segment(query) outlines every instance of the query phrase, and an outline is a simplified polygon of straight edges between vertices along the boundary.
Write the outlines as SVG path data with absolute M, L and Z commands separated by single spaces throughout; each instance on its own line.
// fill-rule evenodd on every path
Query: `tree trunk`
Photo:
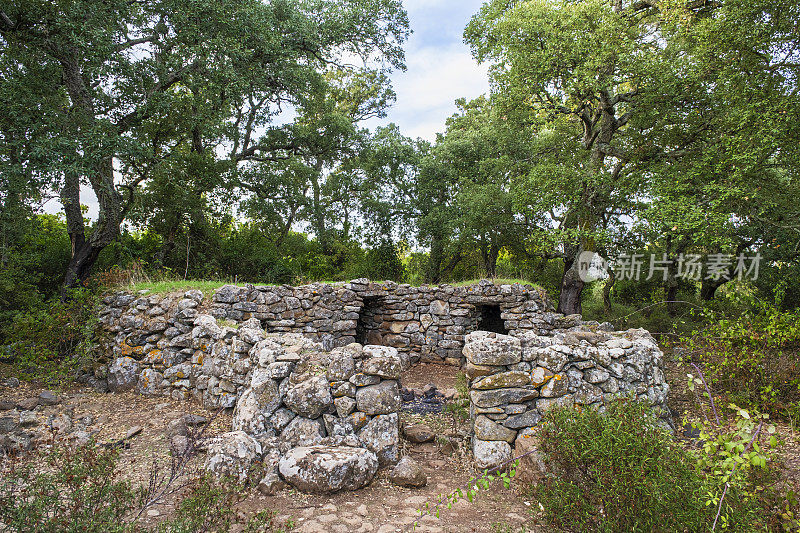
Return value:
M 610 315 L 612 310 L 611 307 L 611 290 L 616 280 L 613 268 L 609 268 L 608 271 L 609 277 L 604 284 L 603 289 L 603 300 L 604 312 L 608 315 Z
M 86 280 L 102 249 L 118 237 L 123 215 L 123 199 L 114 182 L 113 156 L 102 147 L 103 142 L 91 141 L 82 147 L 83 157 L 75 153 L 76 163 L 82 159 L 93 161 L 82 170 L 90 183 L 98 201 L 98 219 L 88 240 L 80 204 L 80 175 L 77 170 L 65 172 L 65 185 L 61 192 L 67 227 L 72 247 L 72 256 L 66 271 L 61 295 L 62 300 L 68 298 L 68 289 L 76 287 Z M 80 131 L 86 140 L 98 134 L 93 98 L 81 71 L 81 65 L 76 51 L 65 50 L 61 62 L 64 81 L 74 111 L 80 121 Z
M 569 246 L 574 249 L 574 253 L 569 255 L 565 259 L 561 290 L 559 297 L 559 303 L 557 312 L 567 315 L 582 313 L 581 300 L 581 296 L 584 285 L 584 281 L 580 278 L 578 264 L 578 257 L 583 250 L 583 246 Z
M 488 279 L 494 279 L 497 275 L 497 261 L 499 253 L 499 246 L 493 243 L 487 248 L 483 246 L 482 253 L 484 261 L 484 266 L 485 274 Z
M 701 283 L 700 295 L 701 299 L 705 301 L 709 301 L 713 299 L 718 288 L 725 284 L 728 280 L 721 278 L 716 280 L 712 279 L 703 279 Z
M 68 264 L 61 296 L 62 301 L 67 299 L 69 289 L 78 288 L 88 278 L 92 267 L 96 261 L 103 247 L 97 247 L 92 245 L 87 241 L 83 240 L 75 250 Z
M 443 239 L 437 236 L 434 236 L 431 243 L 431 250 L 427 264 L 427 280 L 432 283 L 439 283 L 442 277 L 441 266 L 444 259 L 444 248 Z

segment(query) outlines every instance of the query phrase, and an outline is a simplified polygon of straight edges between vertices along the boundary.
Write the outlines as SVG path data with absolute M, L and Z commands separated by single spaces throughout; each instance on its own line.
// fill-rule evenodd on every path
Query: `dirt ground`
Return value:
M 434 516 L 441 497 L 467 485 L 477 473 L 471 463 L 466 439 L 467 423 L 455 413 L 419 415 L 404 412 L 401 416 L 404 425 L 425 423 L 437 436 L 433 442 L 421 444 L 402 443 L 402 453 L 410 455 L 422 466 L 428 477 L 427 486 L 419 489 L 400 488 L 388 481 L 388 471 L 381 471 L 369 486 L 356 492 L 342 492 L 331 496 L 309 495 L 286 489 L 268 497 L 253 489 L 237 508 L 247 516 L 267 508 L 277 512 L 277 524 L 291 519 L 297 532 L 374 532 L 385 533 L 403 531 L 440 532 L 547 532 L 555 530 L 539 518 L 537 505 L 525 496 L 524 487 L 513 485 L 506 490 L 498 482 L 490 491 L 481 491 L 477 500 L 472 503 L 462 500 L 449 509 L 445 505 L 439 506 L 439 517 Z M 86 388 L 75 387 L 56 391 L 61 401 L 58 405 L 37 408 L 37 415 L 41 425 L 51 416 L 71 409 L 73 419 L 91 415 L 93 422 L 87 429 L 93 432 L 96 442 L 105 443 L 121 440 L 132 427 L 141 426 L 141 432 L 126 441 L 127 445 L 120 451 L 121 476 L 137 484 L 147 484 L 155 462 L 163 472 L 170 464 L 169 444 L 164 431 L 170 421 L 189 413 L 203 415 L 213 420 L 203 435 L 208 437 L 230 430 L 230 415 L 210 412 L 196 403 L 146 397 L 133 393 L 102 394 Z M 444 365 L 422 364 L 412 368 L 403 376 L 402 385 L 409 388 L 422 388 L 432 382 L 440 390 L 456 389 L 458 369 Z M 800 439 L 791 426 L 777 423 L 779 435 L 786 441 L 781 456 L 786 475 L 783 483 L 800 486 Z M 677 367 L 671 355 L 665 355 L 666 373 L 671 386 L 670 406 L 678 415 L 696 404 L 685 385 L 685 370 Z M 0 387 L 0 398 L 16 401 L 38 395 L 42 388 L 23 383 L 17 388 Z M 144 525 L 152 526 L 172 514 L 175 497 L 149 511 L 143 518 Z M 188 467 L 198 473 L 205 457 L 201 454 Z M 427 506 L 430 513 L 420 513 Z
M 297 532 L 394 532 L 398 531 L 459 532 L 528 531 L 553 531 L 537 525 L 531 503 L 518 487 L 503 488 L 498 482 L 490 491 L 482 491 L 474 503 L 462 500 L 449 509 L 444 505 L 439 506 L 439 519 L 434 515 L 441 497 L 467 485 L 471 478 L 478 474 L 471 465 L 465 440 L 466 426 L 461 418 L 449 412 L 429 415 L 401 414 L 403 424 L 423 423 L 429 426 L 438 437 L 432 442 L 417 445 L 402 440 L 402 455 L 408 454 L 420 464 L 428 476 L 427 486 L 417 489 L 397 487 L 390 482 L 386 470 L 380 472 L 369 486 L 356 492 L 344 492 L 328 496 L 302 494 L 290 488 L 268 497 L 254 489 L 236 508 L 247 516 L 268 508 L 277 511 L 276 524 L 291 520 Z M 169 443 L 164 432 L 169 422 L 188 413 L 202 415 L 213 420 L 202 436 L 212 436 L 230 430 L 230 415 L 211 412 L 194 402 L 141 396 L 135 393 L 104 394 L 78 386 L 56 391 L 61 403 L 51 406 L 39 406 L 36 411 L 40 427 L 44 426 L 50 417 L 68 411 L 73 419 L 91 416 L 94 422 L 86 428 L 98 443 L 112 443 L 124 438 L 132 428 L 141 427 L 141 431 L 125 441 L 125 446 L 120 450 L 119 465 L 121 477 L 139 485 L 147 484 L 155 467 L 162 473 L 168 470 L 170 461 Z M 403 379 L 403 386 L 421 388 L 432 382 L 439 390 L 454 389 L 456 382 L 457 368 L 430 364 L 413 367 Z M 44 389 L 23 382 L 18 388 L 0 387 L 0 398 L 16 401 L 36 396 Z M 172 497 L 143 516 L 143 525 L 151 526 L 171 515 L 176 498 Z M 188 465 L 189 471 L 198 472 L 205 457 L 201 454 Z M 41 440 L 46 445 L 50 439 L 49 435 Z M 430 513 L 420 513 L 427 505 Z

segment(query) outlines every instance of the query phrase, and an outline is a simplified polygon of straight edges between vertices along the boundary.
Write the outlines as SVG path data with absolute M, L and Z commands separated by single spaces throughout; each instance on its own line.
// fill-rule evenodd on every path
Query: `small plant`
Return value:
M 800 344 L 800 311 L 782 311 L 765 304 L 759 304 L 756 308 L 732 317 L 713 314 L 709 311 L 701 314 L 705 326 L 680 339 L 684 363 L 694 365 L 705 374 L 709 387 L 724 391 L 739 405 L 792 420 L 797 417 L 800 404 L 800 362 L 795 355 Z
M 56 386 L 74 379 L 80 369 L 92 368 L 96 350 L 95 339 L 98 320 L 96 312 L 97 296 L 87 289 L 74 289 L 65 302 L 53 300 L 43 308 L 16 315 L 8 333 L 8 356 L 21 379 L 38 380 L 49 386 Z
M 764 507 L 771 505 L 766 500 L 774 495 L 765 490 L 772 478 L 768 465 L 773 461 L 773 452 L 779 445 L 775 426 L 768 423 L 769 418 L 767 414 L 751 412 L 730 402 L 723 411 L 718 408 L 704 375 L 697 366 L 693 365 L 699 376 L 688 374 L 688 389 L 694 393 L 703 417 L 687 418 L 687 424 L 698 430 L 697 470 L 705 479 L 703 492 L 706 505 L 716 510 L 711 531 L 735 529 L 734 524 L 758 522 Z M 734 422 L 720 420 L 727 414 L 731 415 Z
M 500 481 L 505 489 L 509 488 L 514 477 L 521 458 L 527 456 L 530 452 L 518 457 L 514 458 L 499 465 L 491 470 L 487 469 L 477 478 L 471 478 L 463 488 L 458 488 L 448 494 L 441 494 L 432 502 L 425 502 L 418 510 L 420 516 L 434 516 L 439 519 L 442 510 L 449 509 L 460 500 L 465 498 L 470 502 L 474 502 L 481 491 L 489 491 L 493 486 L 493 482 Z M 411 525 L 411 530 L 415 530 L 419 523 L 415 520 Z

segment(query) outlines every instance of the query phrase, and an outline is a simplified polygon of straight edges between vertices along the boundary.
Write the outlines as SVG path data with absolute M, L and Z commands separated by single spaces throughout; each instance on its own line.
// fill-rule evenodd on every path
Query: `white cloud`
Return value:
M 427 47 L 408 52 L 408 67 L 407 72 L 396 74 L 393 78 L 397 99 L 387 118 L 380 121 L 373 121 L 367 125 L 373 126 L 379 123 L 395 122 L 405 135 L 433 140 L 436 133 L 444 130 L 445 120 L 456 111 L 455 100 L 462 97 L 471 99 L 487 92 L 489 88 L 487 70 L 485 66 L 476 64 L 464 45 L 451 45 L 445 48 L 437 47 Z

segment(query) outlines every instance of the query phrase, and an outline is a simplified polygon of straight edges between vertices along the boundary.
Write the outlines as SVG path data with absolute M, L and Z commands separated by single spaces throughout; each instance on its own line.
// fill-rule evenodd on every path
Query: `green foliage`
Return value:
M 203 476 L 193 482 L 188 493 L 180 502 L 175 512 L 175 517 L 158 525 L 154 531 L 158 533 L 191 533 L 213 531 L 224 533 L 231 531 L 232 527 L 237 526 L 237 531 L 254 532 L 284 533 L 293 529 L 293 520 L 280 524 L 275 521 L 276 512 L 268 509 L 263 510 L 248 518 L 243 517 L 234 507 L 247 495 L 245 489 L 233 479 L 218 480 L 208 476 Z
M 702 480 L 696 473 L 691 456 L 673 441 L 670 434 L 658 426 L 646 405 L 628 400 L 619 400 L 608 404 L 605 414 L 596 409 L 557 408 L 547 413 L 539 434 L 540 447 L 556 475 L 548 477 L 532 489 L 549 520 L 559 527 L 572 531 L 640 531 L 645 532 L 704 531 L 710 523 L 708 511 L 701 501 Z
M 405 268 L 400 259 L 397 247 L 390 241 L 384 240 L 377 246 L 368 251 L 365 258 L 365 277 L 375 280 L 381 280 L 404 281 Z
M 775 450 L 779 445 L 775 426 L 767 423 L 768 415 L 750 412 L 730 403 L 722 414 L 733 413 L 735 423 L 723 426 L 716 419 L 717 413 L 715 407 L 711 417 L 691 420 L 690 424 L 699 430 L 698 434 L 700 449 L 696 451 L 698 472 L 705 478 L 703 498 L 706 506 L 719 511 L 718 527 L 723 530 L 747 530 L 744 524 L 759 524 L 768 518 L 764 512 L 768 498 L 773 497 L 773 493 L 765 490 L 773 478 L 767 464 L 773 464 Z M 693 391 L 703 386 L 702 379 L 689 375 L 689 388 Z
M 50 386 L 63 384 L 74 378 L 79 370 L 91 369 L 95 356 L 95 336 L 97 332 L 97 299 L 94 293 L 87 289 L 75 289 L 70 292 L 67 301 L 52 300 L 40 308 L 35 308 L 25 312 L 18 312 L 11 323 L 4 332 L 6 357 L 11 361 L 20 378 L 39 380 Z
M 792 418 L 796 417 L 800 406 L 800 367 L 796 355 L 800 342 L 800 313 L 796 311 L 781 311 L 770 305 L 756 301 L 752 307 L 740 313 L 727 314 L 704 312 L 702 316 L 702 325 L 680 340 L 685 350 L 684 361 L 698 364 L 713 389 L 727 392 L 734 401 L 770 414 Z
M 57 448 L 45 454 L 43 462 L 33 461 L 15 465 L 0 479 L 0 521 L 15 531 L 94 533 L 133 531 L 133 527 L 123 519 L 133 509 L 135 494 L 129 483 L 117 480 L 117 459 L 115 451 L 90 445 L 74 448 Z
M 91 533 L 149 531 L 137 521 L 143 505 L 143 488 L 136 492 L 128 481 L 121 481 L 117 453 L 114 449 L 91 445 L 67 447 L 58 445 L 23 463 L 18 459 L 10 464 L 0 480 L 0 522 L 12 531 Z M 275 519 L 277 513 L 269 509 L 264 509 L 249 517 L 234 508 L 247 494 L 246 488 L 234 480 L 226 479 L 218 480 L 208 476 L 203 476 L 188 484 L 188 488 L 178 501 L 173 517 L 158 524 L 152 531 L 156 533 L 193 533 L 209 531 L 229 532 L 232 528 L 249 533 L 261 532 L 284 533 L 295 527 L 292 519 L 280 524 Z

